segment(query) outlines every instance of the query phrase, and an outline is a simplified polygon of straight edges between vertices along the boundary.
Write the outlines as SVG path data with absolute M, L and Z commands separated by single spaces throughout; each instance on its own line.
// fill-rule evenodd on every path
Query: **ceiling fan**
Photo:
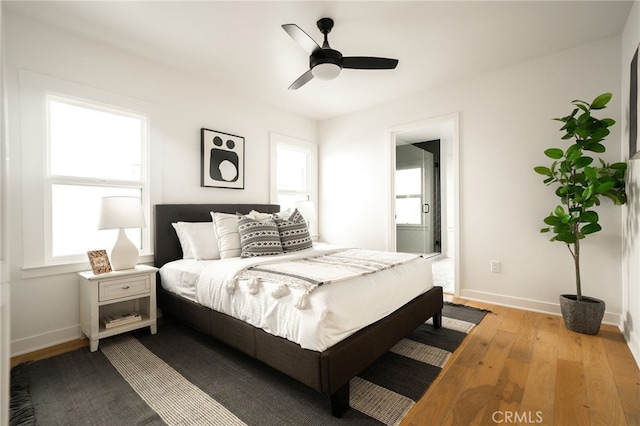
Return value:
M 310 69 L 302 75 L 289 86 L 288 90 L 296 90 L 314 78 L 329 80 L 336 78 L 343 68 L 375 70 L 378 69 L 393 69 L 398 65 L 398 60 L 386 58 L 357 56 L 345 57 L 338 51 L 331 48 L 328 42 L 328 35 L 331 31 L 334 25 L 334 21 L 330 18 L 323 18 L 317 21 L 317 26 L 324 36 L 324 41 L 322 47 L 317 44 L 315 40 L 295 24 L 288 24 L 282 25 L 283 29 L 302 47 L 310 54 Z

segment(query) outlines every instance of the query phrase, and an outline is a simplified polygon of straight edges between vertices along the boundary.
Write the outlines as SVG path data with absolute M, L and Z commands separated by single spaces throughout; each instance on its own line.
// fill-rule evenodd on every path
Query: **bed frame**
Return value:
M 163 289 L 158 274 L 158 303 L 164 316 L 170 316 L 251 356 L 330 397 L 332 415 L 340 418 L 349 408 L 349 381 L 427 319 L 433 317 L 435 327 L 440 328 L 443 304 L 442 287 L 436 287 L 417 297 L 390 315 L 370 325 L 322 352 L 305 349 L 286 339 L 269 334 L 261 329 L 178 296 Z M 210 211 L 245 214 L 252 210 L 270 213 L 279 212 L 279 206 L 268 204 L 163 204 L 154 206 L 155 248 L 155 266 L 160 267 L 170 261 L 182 258 L 182 250 L 171 223 L 179 221 L 194 222 L 211 221 Z

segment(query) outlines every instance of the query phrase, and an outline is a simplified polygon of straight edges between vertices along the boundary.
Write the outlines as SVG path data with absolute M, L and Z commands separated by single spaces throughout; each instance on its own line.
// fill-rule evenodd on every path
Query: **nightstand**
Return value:
M 90 339 L 90 350 L 94 353 L 98 348 L 99 340 L 104 338 L 144 327 L 150 327 L 151 334 L 156 334 L 157 330 L 156 307 L 156 276 L 157 268 L 145 265 L 138 265 L 133 269 L 115 271 L 96 275 L 91 271 L 79 272 L 80 282 L 80 312 L 81 330 Z M 105 324 L 105 318 L 110 317 L 118 318 L 126 313 L 136 313 L 142 316 L 139 320 L 118 325 L 110 324 Z

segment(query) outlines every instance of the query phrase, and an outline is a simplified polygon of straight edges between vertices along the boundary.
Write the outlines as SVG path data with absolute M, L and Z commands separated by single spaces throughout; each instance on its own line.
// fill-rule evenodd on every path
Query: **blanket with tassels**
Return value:
M 315 257 L 278 262 L 270 262 L 250 267 L 242 270 L 227 282 L 227 291 L 232 294 L 241 280 L 246 280 L 250 295 L 259 292 L 260 282 L 270 282 L 279 285 L 271 296 L 278 298 L 285 296 L 294 288 L 302 293 L 295 303 L 295 307 L 299 309 L 306 309 L 308 305 L 308 300 L 311 293 L 320 286 L 347 280 L 390 268 L 407 262 L 419 257 L 419 255 L 404 253 L 372 251 L 359 249 L 348 249 L 341 251 Z

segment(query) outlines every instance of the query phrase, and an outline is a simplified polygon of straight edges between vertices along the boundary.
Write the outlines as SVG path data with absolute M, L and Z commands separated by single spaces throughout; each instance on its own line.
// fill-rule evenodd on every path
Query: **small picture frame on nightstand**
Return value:
M 94 250 L 86 252 L 87 253 L 92 270 L 95 275 L 106 273 L 112 271 L 108 256 L 106 250 Z

